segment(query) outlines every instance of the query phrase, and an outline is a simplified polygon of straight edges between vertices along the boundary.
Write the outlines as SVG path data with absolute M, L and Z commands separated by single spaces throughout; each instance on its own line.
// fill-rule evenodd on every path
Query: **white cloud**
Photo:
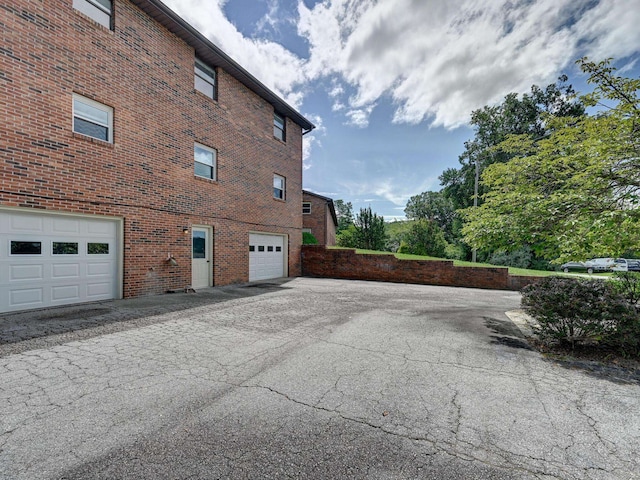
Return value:
M 297 30 L 309 40 L 311 56 L 306 66 L 311 79 L 328 75 L 340 77 L 356 90 L 345 110 L 350 123 L 366 127 L 371 108 L 381 97 L 388 96 L 396 103 L 393 121 L 399 123 L 419 123 L 428 119 L 434 126 L 455 127 L 467 122 L 471 111 L 499 100 L 509 91 L 526 92 L 533 83 L 543 85 L 551 82 L 580 55 L 589 54 L 598 59 L 609 56 L 620 57 L 637 52 L 640 44 L 640 11 L 637 0 L 604 0 L 588 3 L 571 0 L 447 0 L 325 0 L 309 9 L 299 1 L 300 20 Z
M 303 137 L 303 170 L 307 170 L 312 167 L 311 156 L 311 152 L 314 147 L 318 147 L 322 145 L 320 138 L 326 134 L 326 129 L 323 124 L 322 117 L 315 115 L 305 115 L 316 127 L 315 129 Z
M 375 107 L 375 103 L 361 108 L 350 109 L 346 114 L 348 118 L 347 124 L 361 128 L 366 128 L 369 123 L 369 117 L 371 113 Z
M 383 178 L 375 176 L 355 175 L 351 178 L 338 180 L 336 182 L 342 192 L 350 197 L 367 197 L 360 202 L 369 203 L 383 201 L 388 201 L 400 208 L 404 208 L 409 198 L 419 192 L 431 190 L 437 185 L 437 179 L 433 178 L 429 178 L 420 182 L 420 179 L 409 180 L 406 174 L 400 172 L 391 178 Z M 371 193 L 378 198 L 370 198 Z
M 248 71 L 294 107 L 300 107 L 303 97 L 300 87 L 306 81 L 305 70 L 305 61 L 279 44 L 268 40 L 246 38 L 226 17 L 222 8 L 228 0 L 165 0 L 166 4 L 200 32 L 223 50 Z M 269 23 L 269 13 L 264 22 Z M 274 4 L 270 4 L 270 8 L 277 8 Z
M 507 92 L 527 92 L 532 84 L 545 85 L 552 82 L 579 57 L 586 54 L 596 61 L 606 57 L 620 58 L 638 53 L 640 42 L 640 11 L 637 0 L 602 0 L 589 2 L 570 0 L 370 0 L 324 0 L 309 8 L 300 0 L 296 12 L 284 12 L 278 0 L 266 0 L 267 14 L 256 24 L 256 30 L 263 38 L 247 38 L 224 16 L 224 4 L 239 0 L 166 0 L 167 4 L 269 87 L 298 109 L 310 83 L 321 78 L 331 79 L 331 87 L 327 93 L 333 103 L 332 110 L 341 113 L 349 126 L 366 127 L 373 108 L 384 98 L 392 100 L 395 106 L 393 122 L 415 124 L 427 121 L 433 126 L 455 127 L 467 123 L 472 110 L 501 100 Z M 268 38 L 285 16 L 287 22 L 297 22 L 298 34 L 308 42 L 309 58 L 303 58 Z

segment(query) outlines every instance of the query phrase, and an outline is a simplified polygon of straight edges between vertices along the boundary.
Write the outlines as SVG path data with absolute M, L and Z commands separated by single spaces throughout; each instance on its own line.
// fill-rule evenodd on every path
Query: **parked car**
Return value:
M 587 269 L 586 265 L 582 262 L 575 261 L 571 261 L 565 263 L 560 266 L 560 268 L 564 273 L 568 273 L 571 271 L 586 271 Z
M 612 268 L 613 271 L 628 271 L 628 263 L 627 259 L 621 258 L 617 258 L 616 257 L 614 266 Z
M 615 264 L 612 270 L 617 271 L 640 271 L 640 260 L 633 259 L 615 258 Z
M 585 262 L 585 265 L 588 273 L 598 272 L 611 271 L 615 264 L 615 260 L 612 258 L 606 257 L 608 258 L 594 258 Z

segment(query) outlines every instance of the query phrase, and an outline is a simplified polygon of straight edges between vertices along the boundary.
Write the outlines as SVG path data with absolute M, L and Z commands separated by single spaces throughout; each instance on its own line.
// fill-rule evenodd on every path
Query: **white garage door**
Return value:
M 258 234 L 249 234 L 249 241 L 250 258 L 249 267 L 249 280 L 252 281 L 283 277 L 286 276 L 285 261 L 285 236 L 278 235 Z
M 37 213 L 0 210 L 0 312 L 4 312 L 115 298 L 119 298 L 117 233 L 119 224 L 117 220 L 59 215 L 48 213 Z

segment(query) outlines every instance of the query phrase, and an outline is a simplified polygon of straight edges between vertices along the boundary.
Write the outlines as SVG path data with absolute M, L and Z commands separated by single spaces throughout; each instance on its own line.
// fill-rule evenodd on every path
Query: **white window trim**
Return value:
M 72 108 L 73 112 L 72 119 L 72 130 L 74 133 L 105 142 L 113 143 L 113 108 L 103 104 L 77 94 L 73 94 L 73 101 Z M 82 132 L 77 132 L 75 129 L 74 120 L 76 117 L 85 121 L 101 126 L 106 127 L 108 131 L 107 140 L 95 137 Z M 76 107 L 75 109 L 76 102 L 79 102 L 107 113 L 108 117 L 107 123 L 98 123 L 93 119 L 87 118 L 80 113 L 76 112 Z
M 217 151 L 214 149 L 205 145 L 195 142 L 194 145 L 194 175 L 199 178 L 202 178 L 210 180 L 217 180 Z M 196 160 L 195 155 L 195 147 L 197 147 L 212 153 L 213 159 L 212 161 L 213 165 L 205 164 Z M 195 164 L 197 163 L 208 166 L 212 168 L 212 177 L 206 177 L 195 173 Z
M 207 64 L 196 58 L 194 65 L 194 76 L 200 79 L 207 84 L 211 85 L 212 89 L 212 94 L 210 95 L 197 87 L 196 81 L 194 79 L 194 85 L 195 89 L 207 96 L 215 100 L 217 95 L 216 88 L 216 74 L 215 70 L 207 65 Z
M 275 112 L 274 113 L 273 125 L 274 129 L 274 137 L 286 143 L 286 117 Z M 279 127 L 276 123 L 276 119 L 281 120 L 282 128 Z M 276 136 L 276 131 L 280 133 Z
M 302 207 L 302 213 L 306 215 L 311 214 L 311 202 L 303 202 Z M 307 206 L 306 210 L 308 210 L 309 211 L 305 211 L 305 206 L 306 208 Z
M 276 174 L 274 174 L 273 179 L 273 195 L 274 199 L 285 201 L 286 199 L 286 178 L 280 175 Z M 282 188 L 276 187 L 275 182 L 276 178 L 282 181 Z M 276 196 L 275 191 L 277 190 L 282 191 L 282 196 Z
M 113 0 L 111 2 L 111 9 L 107 8 L 99 3 L 98 1 L 92 0 L 73 0 L 73 7 L 78 11 L 85 15 L 106 28 L 111 29 L 113 13 Z M 104 16 L 108 17 L 105 20 Z

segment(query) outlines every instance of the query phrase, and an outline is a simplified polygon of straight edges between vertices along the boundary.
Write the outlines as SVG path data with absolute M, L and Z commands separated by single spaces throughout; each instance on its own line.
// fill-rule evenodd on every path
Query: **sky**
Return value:
M 167 5 L 317 126 L 304 137 L 303 185 L 306 190 L 354 204 L 354 213 L 367 206 L 387 220 L 402 219 L 408 198 L 426 191 L 440 191 L 439 175 L 448 168 L 460 166 L 458 158 L 474 132 L 469 123 L 472 111 L 499 102 L 510 92 L 525 93 L 534 85 L 547 86 L 564 73 L 577 91 L 585 94 L 592 88 L 574 63 L 584 55 L 595 61 L 612 58 L 621 75 L 640 77 L 640 0 L 163 0 Z

